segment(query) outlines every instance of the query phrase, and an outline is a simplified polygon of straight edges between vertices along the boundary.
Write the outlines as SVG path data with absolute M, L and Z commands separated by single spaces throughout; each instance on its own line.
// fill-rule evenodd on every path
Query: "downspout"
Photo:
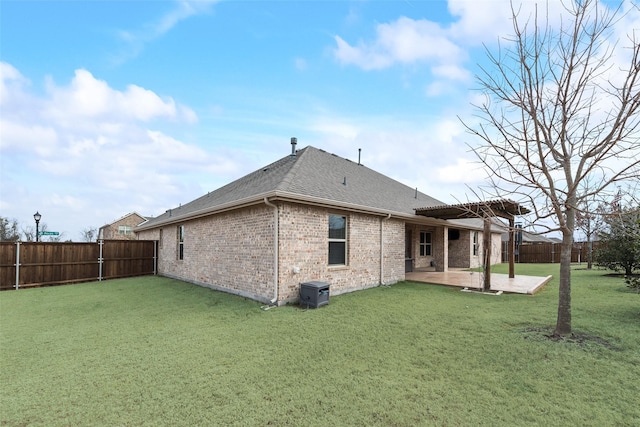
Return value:
M 270 202 L 267 197 L 264 197 L 264 201 L 267 206 L 274 208 L 274 273 L 274 298 L 269 302 L 272 304 L 277 304 L 278 298 L 278 268 L 279 252 L 278 250 L 279 246 L 278 207 L 274 204 Z
M 380 284 L 384 286 L 384 280 L 383 282 L 384 274 L 384 250 L 383 227 L 384 221 L 390 219 L 391 215 L 390 213 L 386 218 L 382 216 L 380 223 Z

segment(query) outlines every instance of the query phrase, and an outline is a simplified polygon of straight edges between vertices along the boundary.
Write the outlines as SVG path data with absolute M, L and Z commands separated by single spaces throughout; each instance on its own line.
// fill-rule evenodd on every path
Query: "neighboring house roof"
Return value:
M 450 223 L 460 225 L 465 228 L 483 230 L 484 222 L 482 218 L 467 218 L 463 219 L 449 220 Z M 554 243 L 554 239 L 538 234 L 532 233 L 522 230 L 522 243 Z M 506 242 L 509 240 L 508 225 L 496 217 L 492 218 L 491 230 L 495 233 L 501 233 L 501 239 Z
M 522 230 L 522 243 L 555 243 L 555 241 L 542 235 L 535 234 Z M 508 241 L 508 233 L 506 232 L 502 234 L 502 241 Z
M 136 212 L 131 212 L 121 217 L 110 223 L 104 225 L 104 226 L 100 227 L 100 229 L 103 229 L 120 222 L 132 216 L 137 216 L 143 220 L 137 225 L 139 225 L 151 219 L 153 219 L 153 217 L 146 217 L 141 215 Z
M 152 228 L 165 224 L 169 224 L 247 205 L 262 203 L 265 197 L 270 200 L 288 200 L 325 206 L 415 218 L 415 209 L 421 207 L 438 206 L 444 203 L 360 164 L 316 148 L 308 146 L 274 162 L 176 209 L 171 209 L 139 226 L 139 230 Z M 445 223 L 442 219 L 438 223 Z
M 463 219 L 454 219 L 448 220 L 448 222 L 452 228 L 458 226 L 462 228 L 482 231 L 484 228 L 484 218 L 465 218 Z M 492 233 L 503 233 L 505 225 L 497 220 L 499 219 L 492 218 L 491 229 Z

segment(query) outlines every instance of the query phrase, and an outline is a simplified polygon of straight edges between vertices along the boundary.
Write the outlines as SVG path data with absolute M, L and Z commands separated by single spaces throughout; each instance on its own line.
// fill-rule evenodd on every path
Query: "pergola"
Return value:
M 496 200 L 480 202 L 420 208 L 415 210 L 417 215 L 441 219 L 483 218 L 484 223 L 483 234 L 483 244 L 484 252 L 483 256 L 484 278 L 484 291 L 490 290 L 490 281 L 491 237 L 491 217 L 498 217 L 509 220 L 509 240 L 508 244 L 509 278 L 515 278 L 515 216 L 530 213 L 530 210 L 509 199 Z

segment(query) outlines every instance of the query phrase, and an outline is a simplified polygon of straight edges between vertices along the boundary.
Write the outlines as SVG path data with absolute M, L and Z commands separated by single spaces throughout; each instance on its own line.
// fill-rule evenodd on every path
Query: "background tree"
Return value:
M 629 2 L 612 11 L 595 0 L 564 2 L 561 23 L 554 26 L 548 3 L 546 13 L 526 16 L 512 5 L 514 36 L 495 54 L 486 49 L 490 66 L 483 68 L 478 80 L 487 101 L 476 106 L 479 122 L 465 127 L 482 142 L 471 148 L 486 167 L 492 195 L 513 198 L 532 207 L 535 215 L 534 221 L 551 220 L 553 224 L 550 229 L 562 232 L 559 298 L 554 336 L 571 334 L 571 252 L 576 224 L 576 214 L 586 199 L 595 196 L 602 196 L 620 181 L 636 179 L 640 176 L 639 133 L 640 111 L 640 58 L 639 29 L 632 31 L 621 40 L 616 35 L 616 24 L 639 19 L 640 9 Z
M 596 259 L 598 264 L 615 271 L 624 271 L 626 276 L 631 276 L 635 270 L 640 269 L 640 206 L 635 208 L 621 209 L 618 214 L 609 215 L 605 216 L 606 230 L 600 231 L 599 236 L 603 246 L 596 252 Z
M 13 219 L 9 220 L 8 218 L 0 217 L 0 241 L 16 241 L 20 240 L 20 233 L 18 230 L 18 225 L 17 220 Z
M 96 227 L 90 227 L 82 230 L 81 234 L 82 238 L 82 241 L 87 242 L 92 242 L 96 240 L 97 234 L 98 232 Z
M 604 203 L 598 201 L 596 196 L 589 198 L 585 198 L 576 211 L 576 226 L 585 236 L 587 247 L 587 269 L 592 269 L 594 255 L 593 246 L 593 241 L 598 232 L 602 230 L 604 223 L 604 218 L 607 214 L 609 210 Z
M 32 242 L 36 240 L 35 237 L 35 227 L 30 225 L 28 226 L 22 227 L 22 232 L 24 239 L 25 242 Z

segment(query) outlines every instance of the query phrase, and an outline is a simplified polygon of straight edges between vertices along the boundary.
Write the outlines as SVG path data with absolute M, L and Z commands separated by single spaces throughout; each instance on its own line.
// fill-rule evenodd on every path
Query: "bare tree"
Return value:
M 96 227 L 88 227 L 90 228 L 86 228 L 81 231 L 82 241 L 87 242 L 91 242 L 95 241 L 97 237 L 98 231 Z
M 598 200 L 597 195 L 583 199 L 576 210 L 576 228 L 582 231 L 586 239 L 587 249 L 587 269 L 591 270 L 593 263 L 593 240 L 604 225 L 605 217 L 609 211 L 604 203 Z
M 639 178 L 640 174 L 640 29 L 635 29 L 621 39 L 615 35 L 616 26 L 630 17 L 636 18 L 640 12 L 636 5 L 625 11 L 623 5 L 612 11 L 596 0 L 566 1 L 560 25 L 554 28 L 547 8 L 544 15 L 537 10 L 530 16 L 525 16 L 512 5 L 514 36 L 495 54 L 486 49 L 490 67 L 483 68 L 478 80 L 487 102 L 476 106 L 480 121 L 476 124 L 464 124 L 481 141 L 479 145 L 471 147 L 489 173 L 490 192 L 500 198 L 506 195 L 533 207 L 536 223 L 552 220 L 549 230 L 559 230 L 562 234 L 559 298 L 555 336 L 571 334 L 571 251 L 576 223 L 576 214 L 585 200 L 596 195 L 611 194 L 615 183 Z
M 22 227 L 22 233 L 24 237 L 24 241 L 27 242 L 32 242 L 36 240 L 35 237 L 35 232 L 36 234 L 35 227 L 33 226 L 24 226 L 26 227 Z
M 18 224 L 16 219 L 11 219 L 0 217 L 0 241 L 18 241 L 20 238 L 20 234 L 18 231 Z

